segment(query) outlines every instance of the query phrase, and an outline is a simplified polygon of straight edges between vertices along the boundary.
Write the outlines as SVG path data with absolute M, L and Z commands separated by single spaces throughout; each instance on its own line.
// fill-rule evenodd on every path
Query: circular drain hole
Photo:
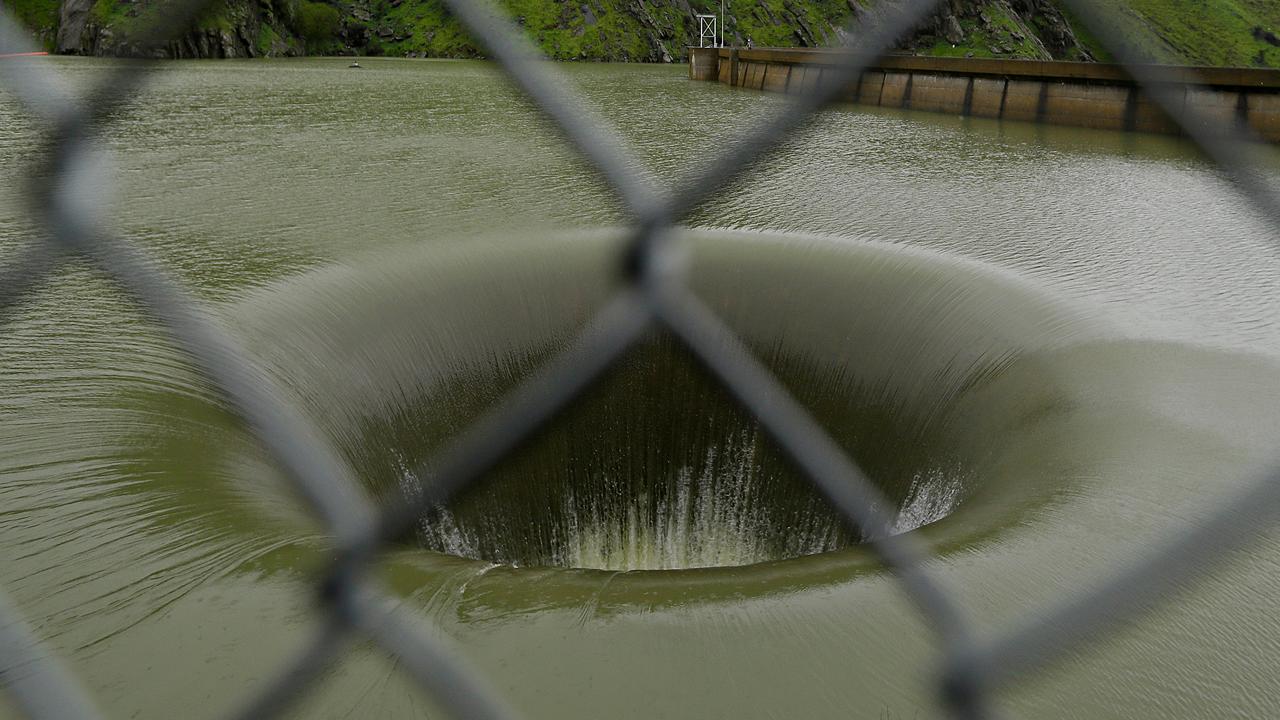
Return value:
M 754 421 L 739 410 L 716 383 L 700 371 L 671 338 L 662 338 L 639 346 L 621 366 L 549 428 L 536 443 L 466 494 L 423 517 L 416 540 L 429 550 L 498 563 L 617 570 L 661 570 L 750 565 L 837 550 L 866 541 L 868 533 L 845 522 L 809 481 L 793 470 Z M 819 401 L 836 434 L 856 440 L 860 460 L 892 505 L 881 509 L 899 533 L 939 520 L 953 510 L 964 495 L 966 473 L 962 464 L 942 462 L 920 439 L 900 437 L 889 408 L 858 394 L 856 383 L 842 382 L 804 361 L 773 364 L 790 385 L 810 388 L 809 399 Z M 409 470 L 404 481 L 411 494 L 419 489 L 419 479 Z
M 1047 495 L 1037 477 L 1058 477 L 1034 464 L 1053 453 L 1054 434 L 1036 430 L 1067 406 L 1055 367 L 1036 352 L 1078 319 L 1044 290 L 986 266 L 945 256 L 849 240 L 710 231 L 691 233 L 691 289 L 718 314 L 882 492 L 892 533 L 930 526 L 930 534 L 951 544 L 1008 525 L 1001 513 Z M 626 570 L 744 566 L 835 551 L 865 543 L 869 533 L 844 521 L 716 381 L 672 338 L 656 330 L 519 451 L 447 504 L 425 513 L 411 542 L 416 548 L 506 565 Z M 270 311 L 250 316 L 247 331 L 265 364 L 294 385 L 373 494 L 390 503 L 418 494 L 433 480 L 421 470 L 453 440 L 572 343 L 612 293 L 622 234 L 583 233 L 561 237 L 409 249 L 369 264 L 330 268 L 275 286 L 245 306 Z M 1009 448 L 1033 446 L 1037 452 L 1012 456 Z

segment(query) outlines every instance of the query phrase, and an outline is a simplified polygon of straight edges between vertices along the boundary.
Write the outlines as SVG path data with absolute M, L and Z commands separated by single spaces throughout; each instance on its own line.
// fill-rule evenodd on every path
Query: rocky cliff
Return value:
M 148 55 L 173 58 L 226 58 L 295 55 L 305 54 L 305 45 L 296 35 L 294 13 L 297 7 L 296 0 L 219 0 L 181 37 L 162 48 L 143 48 L 137 40 L 138 30 L 149 22 L 157 7 L 148 0 L 61 0 L 53 48 L 57 53 L 108 56 L 131 56 Z
M 169 57 L 246 57 L 314 54 L 360 54 L 423 57 L 472 57 L 484 54 L 438 0 L 217 0 L 184 38 L 152 53 Z M 719 0 L 500 0 L 522 27 L 552 58 L 666 62 L 681 60 L 686 46 L 697 43 L 696 13 L 719 13 Z M 897 50 L 922 54 L 1080 60 L 1105 59 L 1105 55 L 1056 0 L 946 0 L 915 31 L 897 41 Z M 1127 0 L 1115 6 L 1133 41 L 1164 62 L 1280 66 L 1280 3 L 1269 0 L 1210 0 L 1207 4 L 1173 0 Z M 897 0 L 728 0 L 724 26 L 729 43 L 760 46 L 819 46 L 835 44 L 877 20 Z M 144 52 L 132 38 L 158 0 L 3 0 L 14 5 L 42 40 L 62 54 L 135 55 Z

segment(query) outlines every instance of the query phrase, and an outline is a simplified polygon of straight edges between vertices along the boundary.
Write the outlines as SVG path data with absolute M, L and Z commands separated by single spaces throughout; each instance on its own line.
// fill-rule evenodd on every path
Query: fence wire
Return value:
M 537 435 L 650 331 L 661 327 L 678 339 L 732 395 L 847 520 L 869 531 L 871 546 L 908 594 L 937 638 L 942 657 L 935 671 L 939 706 L 955 718 L 992 718 L 991 697 L 1003 687 L 1046 668 L 1075 648 L 1175 594 L 1280 514 L 1280 465 L 1222 504 L 1205 522 L 1152 548 L 1146 557 L 1057 606 L 1036 611 L 1001 636 L 977 639 L 952 595 L 925 568 L 926 549 L 913 534 L 891 535 L 887 504 L 875 486 L 721 319 L 697 299 L 684 283 L 685 268 L 672 232 L 675 224 L 741 177 L 824 107 L 841 99 L 853 80 L 939 5 L 938 0 L 901 0 L 870 26 L 849 25 L 841 60 L 811 93 L 797 97 L 707 165 L 664 192 L 620 140 L 539 54 L 517 25 L 489 0 L 445 0 L 455 15 L 620 200 L 635 228 L 616 266 L 623 286 L 570 345 L 453 440 L 418 476 L 432 478 L 424 493 L 380 508 L 360 490 L 352 470 L 201 304 L 135 244 L 104 232 L 103 166 L 96 160 L 96 138 L 109 130 L 115 111 L 133 98 L 152 63 L 127 60 L 90 91 L 76 97 L 40 62 L 1 62 L 0 81 L 45 126 L 43 165 L 31 172 L 30 200 L 45 232 L 0 265 L 0 320 L 72 256 L 86 258 L 112 278 L 216 386 L 328 530 L 336 559 L 315 589 L 326 620 L 313 638 L 262 687 L 227 713 L 231 718 L 270 718 L 285 712 L 355 640 L 371 641 L 400 662 L 410 676 L 457 718 L 504 719 L 520 716 L 447 642 L 423 630 L 424 619 L 410 616 L 372 576 L 381 549 L 410 531 L 423 512 L 462 490 Z M 1166 71 L 1131 51 L 1111 20 L 1117 8 L 1100 0 L 1063 0 L 1165 111 L 1269 221 L 1280 227 L 1280 201 L 1253 160 L 1255 139 L 1246 127 L 1218 130 L 1193 108 L 1177 102 Z M 90 696 L 0 593 L 0 682 L 30 718 L 100 718 Z M 142 57 L 184 33 L 212 0 L 172 0 L 136 40 Z M 0 54 L 31 51 L 22 27 L 0 6 Z

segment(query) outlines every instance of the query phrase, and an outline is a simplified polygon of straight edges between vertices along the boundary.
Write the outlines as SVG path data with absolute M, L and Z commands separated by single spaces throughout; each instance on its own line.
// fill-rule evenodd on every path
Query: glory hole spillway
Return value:
M 1161 539 L 1202 521 L 1220 499 L 1275 460 L 1280 354 L 1280 238 L 1180 139 L 843 106 L 829 111 L 680 229 L 692 287 L 883 491 L 894 532 L 913 532 L 930 550 L 927 566 L 987 637 L 1093 584 Z M 108 137 L 118 179 L 112 222 L 202 297 L 349 464 L 368 496 L 399 503 L 431 488 L 428 459 L 581 333 L 617 284 L 625 216 L 585 168 L 484 63 L 370 60 L 359 74 L 333 70 L 333 60 L 169 64 Z M 423 627 L 450 639 L 510 704 L 531 718 L 934 717 L 937 650 L 924 620 L 866 547 L 867 529 L 847 525 L 715 381 L 668 335 L 655 331 L 535 439 L 388 549 L 376 572 Z M 111 717 L 218 717 L 279 670 L 318 628 L 314 583 L 332 547 L 253 436 L 129 298 L 83 264 L 73 264 L 9 315 L 0 333 L 0 584 Z M 1270 717 L 1280 711 L 1277 533 L 1263 528 L 1249 548 L 1171 602 L 997 699 L 1015 717 Z M 687 81 L 682 68 L 568 65 L 563 70 L 663 181 L 679 176 L 786 99 Z M 382 650 L 357 642 L 290 711 L 296 717 L 438 717 L 438 708 Z M 0 104 L 0 165 L 19 168 L 37 131 L 6 97 Z M 15 188 L 0 188 L 0 249 L 9 252 L 36 231 Z M 73 83 L 91 82 L 107 61 L 49 59 Z M 690 122 L 712 107 L 716 122 Z

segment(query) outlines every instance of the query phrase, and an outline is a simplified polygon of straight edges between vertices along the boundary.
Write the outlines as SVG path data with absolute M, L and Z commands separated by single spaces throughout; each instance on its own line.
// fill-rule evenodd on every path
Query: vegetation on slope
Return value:
M 59 0 L 4 0 L 2 4 L 10 12 L 30 30 L 38 43 L 52 51 L 59 20 Z
M 1172 63 L 1188 62 L 1209 65 L 1280 67 L 1280 0 L 1126 0 L 1115 4 L 1119 30 L 1138 51 L 1158 61 Z
M 932 28 L 922 28 L 905 46 L 927 55 L 975 57 L 1003 57 L 1087 61 L 1096 59 L 1099 49 L 1082 40 L 1077 26 L 1052 4 L 1031 2 L 1011 3 L 1004 0 L 982 0 L 968 3 L 952 3 L 935 16 Z
M 587 59 L 669 62 L 681 58 L 687 45 L 697 43 L 694 13 L 718 13 L 717 0 L 587 0 L 583 2 L 555 2 L 548 0 L 505 0 L 501 3 L 549 56 L 560 60 Z M 343 5 L 351 18 L 334 42 L 335 46 L 364 49 L 372 54 L 470 57 L 484 53 L 438 0 L 358 0 Z M 838 39 L 834 29 L 850 15 L 848 0 L 758 0 L 749 3 L 738 1 L 727 22 L 729 40 L 744 44 L 749 37 L 756 46 L 813 46 L 831 44 Z
M 217 0 L 188 37 L 168 50 L 174 56 L 240 56 L 310 54 L 380 54 L 402 56 L 473 57 L 484 53 L 438 0 Z M 551 58 L 674 62 L 683 56 L 685 46 L 696 43 L 695 13 L 719 13 L 720 0 L 498 0 Z M 1102 0 L 1117 17 L 1115 25 L 1134 48 L 1160 62 L 1280 67 L 1280 0 Z M 916 32 L 899 42 L 899 50 L 935 55 L 1087 60 L 1110 58 L 1078 20 L 1062 9 L 1060 0 L 947 0 Z M 763 46 L 818 46 L 835 44 L 845 37 L 846 24 L 872 22 L 898 0 L 727 0 L 726 34 L 731 44 Z M 128 36 L 156 0 L 3 0 L 49 49 L 90 54 L 131 54 Z M 58 33 L 74 5 L 92 7 L 82 32 Z

